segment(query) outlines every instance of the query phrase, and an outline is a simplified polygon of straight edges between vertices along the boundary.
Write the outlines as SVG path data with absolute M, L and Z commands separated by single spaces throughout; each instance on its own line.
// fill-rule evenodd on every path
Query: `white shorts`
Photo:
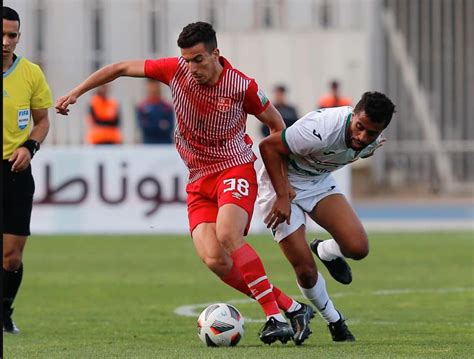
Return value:
M 311 212 L 319 201 L 330 195 L 343 193 L 338 186 L 332 175 L 329 173 L 324 175 L 318 176 L 314 179 L 309 177 L 299 181 L 290 179 L 290 183 L 296 192 L 296 196 L 291 203 L 291 216 L 289 225 L 285 222 L 278 225 L 273 233 L 274 239 L 277 243 L 297 230 L 302 225 L 306 225 L 306 213 Z M 276 197 L 276 195 L 267 172 L 263 167 L 258 174 L 258 191 L 257 202 L 264 218 L 269 214 Z

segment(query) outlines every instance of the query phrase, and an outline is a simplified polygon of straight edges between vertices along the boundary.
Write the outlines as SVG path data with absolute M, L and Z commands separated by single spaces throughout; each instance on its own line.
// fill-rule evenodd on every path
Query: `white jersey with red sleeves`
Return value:
M 318 176 L 327 174 L 359 159 L 371 156 L 377 148 L 381 146 L 385 140 L 381 135 L 361 151 L 356 151 L 347 146 L 346 137 L 352 114 L 354 108 L 347 106 L 342 107 L 322 109 L 308 113 L 283 132 L 282 137 L 291 153 L 289 157 L 288 172 L 290 181 L 299 181 L 309 177 L 316 180 Z
M 223 66 L 223 70 L 217 83 L 212 86 L 200 85 L 193 79 L 185 61 L 182 57 L 145 60 L 145 75 L 169 85 L 176 113 L 177 123 L 175 134 L 176 147 L 181 157 L 189 169 L 189 182 L 193 182 L 203 176 L 224 170 L 231 167 L 255 161 L 256 157 L 252 151 L 252 141 L 245 131 L 247 114 L 258 115 L 267 108 L 269 102 L 254 80 L 246 76 L 232 67 L 228 61 L 221 56 L 219 60 Z

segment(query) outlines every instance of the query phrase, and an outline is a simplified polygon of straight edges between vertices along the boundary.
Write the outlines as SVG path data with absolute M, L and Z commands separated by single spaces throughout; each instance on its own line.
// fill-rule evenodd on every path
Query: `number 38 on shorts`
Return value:
M 248 163 L 227 170 L 220 175 L 217 187 L 218 187 L 218 206 L 220 207 L 225 204 L 232 203 L 246 210 L 249 216 L 249 222 L 252 217 L 258 190 L 258 188 L 255 171 L 252 163 Z
M 252 182 L 252 178 L 244 178 L 235 176 L 235 177 L 221 179 L 220 190 L 219 188 L 220 193 L 218 201 L 219 203 L 219 207 L 228 203 L 232 203 L 244 209 L 248 213 L 249 225 L 252 217 L 258 189 L 258 186 L 256 182 Z M 248 230 L 248 225 L 246 230 Z
M 237 193 L 238 193 L 242 196 L 248 196 L 249 194 L 249 183 L 246 179 L 242 178 L 228 178 L 230 179 L 225 179 L 223 180 L 224 188 L 223 193 L 230 191 Z M 237 194 L 233 195 L 234 197 L 239 195 Z

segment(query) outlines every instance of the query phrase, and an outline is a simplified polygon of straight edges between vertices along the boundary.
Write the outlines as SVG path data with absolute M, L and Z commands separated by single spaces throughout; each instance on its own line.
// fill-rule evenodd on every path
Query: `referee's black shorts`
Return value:
M 3 183 L 2 187 L 3 195 L 3 233 L 21 236 L 30 236 L 30 223 L 35 187 L 30 165 L 25 171 L 17 173 L 11 171 L 12 164 L 7 160 L 3 160 Z

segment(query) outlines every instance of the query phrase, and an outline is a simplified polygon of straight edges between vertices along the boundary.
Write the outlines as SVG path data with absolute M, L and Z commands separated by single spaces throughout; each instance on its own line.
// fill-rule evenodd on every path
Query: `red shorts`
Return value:
M 187 196 L 187 203 L 189 224 L 191 233 L 198 224 L 203 223 L 215 223 L 217 218 L 218 210 L 222 205 L 232 203 L 244 209 L 248 214 L 248 221 L 245 230 L 245 236 L 250 226 L 257 194 L 258 190 L 256 174 L 253 163 L 249 163 L 230 168 L 226 170 L 205 176 L 192 183 L 188 184 L 186 188 Z

